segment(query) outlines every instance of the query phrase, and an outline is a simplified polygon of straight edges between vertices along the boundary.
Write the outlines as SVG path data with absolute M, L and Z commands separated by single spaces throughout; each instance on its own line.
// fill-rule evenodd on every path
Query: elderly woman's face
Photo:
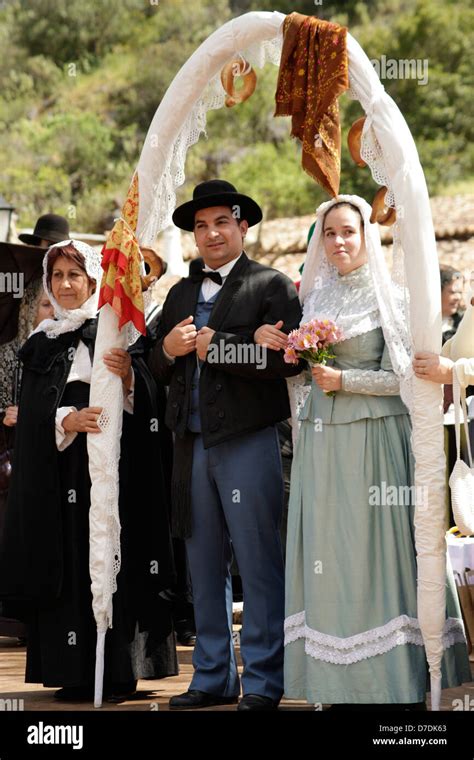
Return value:
M 361 222 L 359 214 L 348 206 L 342 206 L 330 211 L 325 218 L 323 235 L 325 252 L 329 263 L 335 266 L 340 274 L 346 274 L 358 268 L 367 262 L 367 255 L 361 229 Z
M 90 283 L 86 271 L 73 262 L 61 256 L 54 262 L 51 279 L 51 287 L 54 298 L 61 307 L 67 309 L 76 309 L 81 307 L 88 299 L 93 291 L 93 287 Z
M 448 317 L 456 313 L 460 305 L 462 297 L 463 287 L 462 278 L 456 278 L 442 288 L 441 298 L 442 306 L 442 317 Z

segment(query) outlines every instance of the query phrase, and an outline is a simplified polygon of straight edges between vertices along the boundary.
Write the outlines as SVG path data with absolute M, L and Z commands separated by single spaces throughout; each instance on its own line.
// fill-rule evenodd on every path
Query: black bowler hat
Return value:
M 39 245 L 42 239 L 52 243 L 57 243 L 70 238 L 69 223 L 65 217 L 51 213 L 41 216 L 37 221 L 34 230 L 32 234 L 24 233 L 19 235 L 19 239 L 23 242 L 30 245 Z
M 227 181 L 215 179 L 201 183 L 194 188 L 193 195 L 193 200 L 185 203 L 176 208 L 171 218 L 176 226 L 187 231 L 194 231 L 195 213 L 199 210 L 215 206 L 228 206 L 232 208 L 234 215 L 238 220 L 246 220 L 251 227 L 262 220 L 262 212 L 257 203 L 248 196 L 238 193 L 235 187 Z

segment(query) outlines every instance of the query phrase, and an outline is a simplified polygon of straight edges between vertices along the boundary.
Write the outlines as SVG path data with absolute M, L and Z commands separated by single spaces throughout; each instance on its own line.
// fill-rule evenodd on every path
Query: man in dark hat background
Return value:
M 286 333 L 299 326 L 301 311 L 296 289 L 286 275 L 249 259 L 242 247 L 247 229 L 263 218 L 258 204 L 226 181 L 214 180 L 196 186 L 192 200 L 175 209 L 172 220 L 179 228 L 193 232 L 201 257 L 191 263 L 189 275 L 171 288 L 163 308 L 158 338 L 149 362 L 154 374 L 170 386 L 165 421 L 175 435 L 175 444 L 172 491 L 174 535 L 185 538 L 193 589 L 197 637 L 193 660 L 195 672 L 188 691 L 169 700 L 171 709 L 190 709 L 237 702 L 240 686 L 232 637 L 232 588 L 230 570 L 233 549 L 238 564 L 243 586 L 244 618 L 241 639 L 243 697 L 238 710 L 276 710 L 283 691 L 284 569 L 279 531 L 283 499 L 282 471 L 276 423 L 291 416 L 285 378 L 300 371 L 300 367 L 284 363 L 282 351 L 259 352 L 253 338 L 256 328 L 282 320 Z
M 20 240 L 28 245 L 37 246 L 46 250 L 51 245 L 70 238 L 69 223 L 65 217 L 52 213 L 48 213 L 38 218 L 32 234 L 27 233 L 23 233 L 18 236 Z

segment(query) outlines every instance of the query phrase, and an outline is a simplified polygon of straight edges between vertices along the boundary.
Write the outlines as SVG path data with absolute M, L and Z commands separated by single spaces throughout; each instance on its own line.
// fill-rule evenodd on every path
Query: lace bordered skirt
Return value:
M 416 562 L 413 521 L 415 500 L 414 489 L 407 489 L 413 481 L 413 462 L 410 447 L 410 426 L 408 415 L 394 415 L 373 419 L 362 419 L 350 423 L 319 426 L 308 420 L 302 422 L 292 468 L 286 557 L 285 696 L 314 703 L 411 703 L 425 700 L 428 673 L 417 616 L 416 591 Z M 471 680 L 461 615 L 451 571 L 447 572 L 447 609 L 444 639 L 443 688 Z

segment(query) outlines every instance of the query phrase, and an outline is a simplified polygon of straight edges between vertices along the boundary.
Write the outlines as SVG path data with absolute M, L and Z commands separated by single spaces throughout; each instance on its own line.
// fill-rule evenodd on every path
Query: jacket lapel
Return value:
M 182 296 L 180 312 L 185 314 L 185 316 L 195 315 L 196 307 L 201 286 L 201 282 L 193 282 L 191 278 L 189 277 L 185 279 L 186 285 Z M 202 269 L 204 264 L 203 260 L 199 258 L 192 261 L 190 265 L 190 275 L 194 269 Z
M 245 273 L 249 263 L 249 259 L 244 251 L 237 263 L 233 267 L 219 293 L 216 300 L 208 322 L 208 327 L 214 330 L 219 330 L 227 314 L 236 298 L 245 278 Z
M 195 315 L 197 303 L 201 286 L 201 282 L 194 282 L 188 277 L 186 280 L 186 286 L 183 290 L 181 301 L 179 308 L 179 313 L 185 316 L 180 316 L 178 321 L 180 321 L 188 316 Z M 193 352 L 183 357 L 183 363 L 186 382 L 186 388 L 190 386 L 192 377 L 196 368 L 196 352 Z M 193 267 L 202 268 L 204 264 L 200 258 L 191 262 L 190 273 Z

